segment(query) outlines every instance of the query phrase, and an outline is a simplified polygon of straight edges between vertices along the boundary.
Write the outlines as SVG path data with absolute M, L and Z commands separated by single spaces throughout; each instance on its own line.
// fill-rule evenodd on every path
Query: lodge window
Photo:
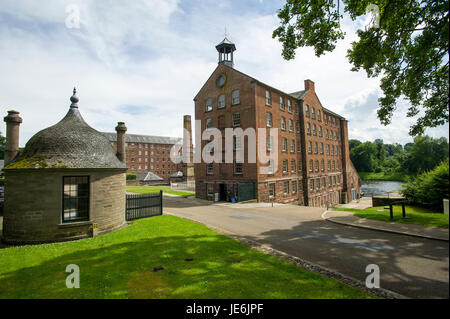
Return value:
M 311 118 L 313 119 L 317 118 L 315 116 L 315 109 L 316 108 L 312 107 L 311 112 Z
M 269 162 L 268 170 L 268 174 L 273 174 L 274 172 L 274 160 L 270 159 Z
M 297 192 L 297 183 L 296 181 L 292 181 L 292 194 L 296 194 Z
M 317 112 L 317 117 L 318 121 L 321 121 L 321 112 L 319 109 Z
M 313 160 L 310 160 L 309 163 L 309 171 L 312 172 L 313 172 Z
M 282 141 L 282 152 L 287 152 L 287 139 L 283 138 Z
M 280 97 L 280 109 L 282 110 L 286 109 L 285 108 L 283 97 Z
M 206 119 L 206 129 L 212 128 L 212 119 Z
M 284 117 L 281 117 L 281 130 L 285 131 L 286 129 L 286 121 Z
M 292 113 L 292 105 L 291 100 L 288 100 L 288 112 Z
M 324 153 L 323 148 L 323 144 L 321 141 L 320 146 L 320 154 L 323 154 Z
M 317 134 L 317 128 L 315 124 L 313 124 L 313 136 L 316 136 Z
M 318 128 L 318 133 L 319 137 L 322 137 L 322 128 L 320 125 Z
M 293 153 L 295 152 L 295 142 L 294 140 L 290 140 L 290 152 Z
M 213 195 L 214 191 L 214 185 L 209 183 L 207 185 L 207 194 L 211 196 Z
M 232 105 L 235 105 L 240 104 L 240 91 L 238 90 L 236 90 L 232 92 Z
M 291 119 L 289 119 L 289 131 L 292 132 L 293 132 L 294 128 L 293 130 L 293 120 Z
M 291 172 L 294 173 L 296 172 L 296 165 L 295 160 L 291 160 Z
M 305 108 L 305 116 L 308 117 L 310 116 L 309 109 L 309 107 L 306 103 Z
M 72 177 L 63 177 L 63 204 L 62 221 L 63 223 L 72 222 L 85 221 L 89 220 L 89 212 L 90 190 L 90 184 L 88 176 L 76 176 Z
M 312 152 L 312 143 L 310 140 L 308 143 L 308 153 L 311 154 Z

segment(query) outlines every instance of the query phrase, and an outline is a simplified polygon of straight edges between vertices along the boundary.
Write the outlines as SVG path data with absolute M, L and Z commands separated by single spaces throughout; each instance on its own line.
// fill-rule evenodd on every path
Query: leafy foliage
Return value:
M 126 176 L 126 180 L 135 180 L 137 179 L 137 175 L 132 173 L 127 173 Z
M 443 137 L 437 139 L 427 136 L 415 137 L 414 143 L 407 143 L 404 148 L 399 144 L 384 144 L 382 140 L 378 139 L 373 142 L 368 142 L 362 143 L 357 140 L 353 140 L 349 141 L 350 155 L 352 161 L 356 169 L 360 172 L 383 172 L 387 174 L 396 173 L 402 173 L 412 175 L 431 170 L 437 166 L 443 161 L 449 160 L 449 145 L 447 139 Z
M 414 203 L 428 207 L 439 208 L 442 212 L 443 208 L 443 204 L 442 200 L 445 198 L 449 199 L 449 162 L 442 162 L 442 163 L 432 171 L 422 173 L 415 178 L 411 180 L 401 192 L 407 199 Z
M 359 41 L 353 42 L 347 57 L 353 66 L 352 71 L 365 70 L 368 77 L 381 77 L 381 88 L 384 94 L 379 100 L 378 116 L 382 124 L 386 125 L 390 124 L 399 98 L 403 95 L 411 103 L 406 116 L 411 117 L 419 116 L 417 122 L 410 128 L 410 134 L 414 136 L 423 134 L 425 127 L 434 127 L 447 123 L 449 116 L 449 61 L 448 57 L 449 45 L 449 0 L 436 0 L 432 1 L 420 0 L 343 0 L 343 10 L 353 21 L 368 13 L 368 5 L 375 4 L 379 10 L 379 25 L 374 24 L 364 30 L 357 30 Z M 306 46 L 313 47 L 316 55 L 320 56 L 335 49 L 337 41 L 344 38 L 341 23 L 340 0 L 286 0 L 284 7 L 278 11 L 280 25 L 273 33 L 273 38 L 278 38 L 283 45 L 282 55 L 285 60 L 293 59 L 297 48 Z

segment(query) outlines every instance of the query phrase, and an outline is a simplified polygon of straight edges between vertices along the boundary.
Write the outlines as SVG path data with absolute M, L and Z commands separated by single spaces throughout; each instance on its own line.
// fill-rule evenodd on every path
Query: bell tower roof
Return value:
M 222 42 L 221 42 L 217 45 L 216 46 L 216 50 L 218 51 L 219 55 L 219 59 L 218 63 L 220 64 L 224 64 L 228 66 L 233 67 L 234 65 L 233 57 L 233 53 L 236 49 L 236 47 L 234 43 L 232 43 L 225 35 L 225 37 Z

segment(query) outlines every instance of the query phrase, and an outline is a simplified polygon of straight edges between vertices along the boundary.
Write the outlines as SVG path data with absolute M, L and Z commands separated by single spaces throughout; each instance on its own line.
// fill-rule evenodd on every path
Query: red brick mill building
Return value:
M 286 203 L 290 202 L 308 206 L 323 206 L 336 203 L 345 203 L 358 198 L 360 193 L 360 179 L 349 157 L 347 119 L 322 106 L 316 92 L 314 82 L 310 80 L 304 80 L 304 90 L 292 93 L 283 92 L 235 69 L 233 61 L 233 52 L 237 49 L 226 37 L 216 48 L 219 53 L 219 64 L 195 97 L 195 120 L 201 122 L 201 131 L 211 127 L 219 129 L 225 137 L 225 128 L 254 128 L 258 136 L 258 128 L 266 128 L 267 137 L 271 128 L 278 128 L 277 169 L 271 167 L 268 174 L 260 174 L 260 166 L 273 166 L 274 162 L 261 164 L 257 153 L 256 163 L 248 163 L 248 138 L 237 143 L 245 149 L 245 160 L 241 163 L 236 161 L 235 155 L 233 163 L 224 163 L 225 151 L 222 151 L 222 163 L 206 164 L 203 159 L 195 165 L 196 196 L 205 199 L 213 199 L 216 193 L 220 200 L 226 200 L 233 196 L 239 201 L 255 198 L 260 202 L 274 201 Z M 256 150 L 260 147 L 266 148 L 268 155 L 275 142 L 268 137 L 263 145 L 256 145 Z M 202 150 L 209 141 L 201 141 Z

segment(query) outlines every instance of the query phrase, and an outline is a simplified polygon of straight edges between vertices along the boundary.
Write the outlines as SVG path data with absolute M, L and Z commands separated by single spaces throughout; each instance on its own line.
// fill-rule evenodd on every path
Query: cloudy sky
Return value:
M 168 136 L 182 136 L 182 115 L 194 113 L 193 98 L 217 65 L 215 45 L 223 39 L 225 26 L 229 37 L 236 45 L 235 68 L 288 93 L 303 89 L 303 80 L 309 78 L 316 82 L 316 90 L 323 105 L 349 119 L 349 137 L 365 141 L 381 138 L 387 143 L 399 142 L 403 144 L 413 140 L 407 133 L 412 120 L 406 118 L 407 103 L 400 103 L 392 124 L 386 127 L 382 126 L 376 116 L 380 92 L 378 79 L 368 79 L 364 72 L 357 73 L 349 71 L 351 67 L 345 56 L 351 42 L 356 39 L 354 32 L 368 23 L 368 17 L 355 22 L 347 19 L 343 27 L 348 37 L 332 52 L 318 59 L 310 48 L 298 49 L 295 61 L 284 61 L 281 56 L 281 44 L 270 36 L 278 23 L 275 11 L 282 7 L 282 0 L 130 0 L 1 0 L 0 13 L 0 109 L 2 118 L 10 108 L 20 111 L 22 118 L 20 145 L 24 145 L 34 133 L 59 121 L 68 110 L 72 87 L 77 86 L 80 110 L 88 123 L 99 131 L 113 131 L 118 121 L 126 121 L 129 133 Z M 76 4 L 80 14 L 80 28 L 67 28 L 75 22 L 70 18 L 73 8 Z M 448 125 L 425 132 L 433 137 L 448 136 Z M 0 131 L 5 134 L 5 123 L 1 122 Z

